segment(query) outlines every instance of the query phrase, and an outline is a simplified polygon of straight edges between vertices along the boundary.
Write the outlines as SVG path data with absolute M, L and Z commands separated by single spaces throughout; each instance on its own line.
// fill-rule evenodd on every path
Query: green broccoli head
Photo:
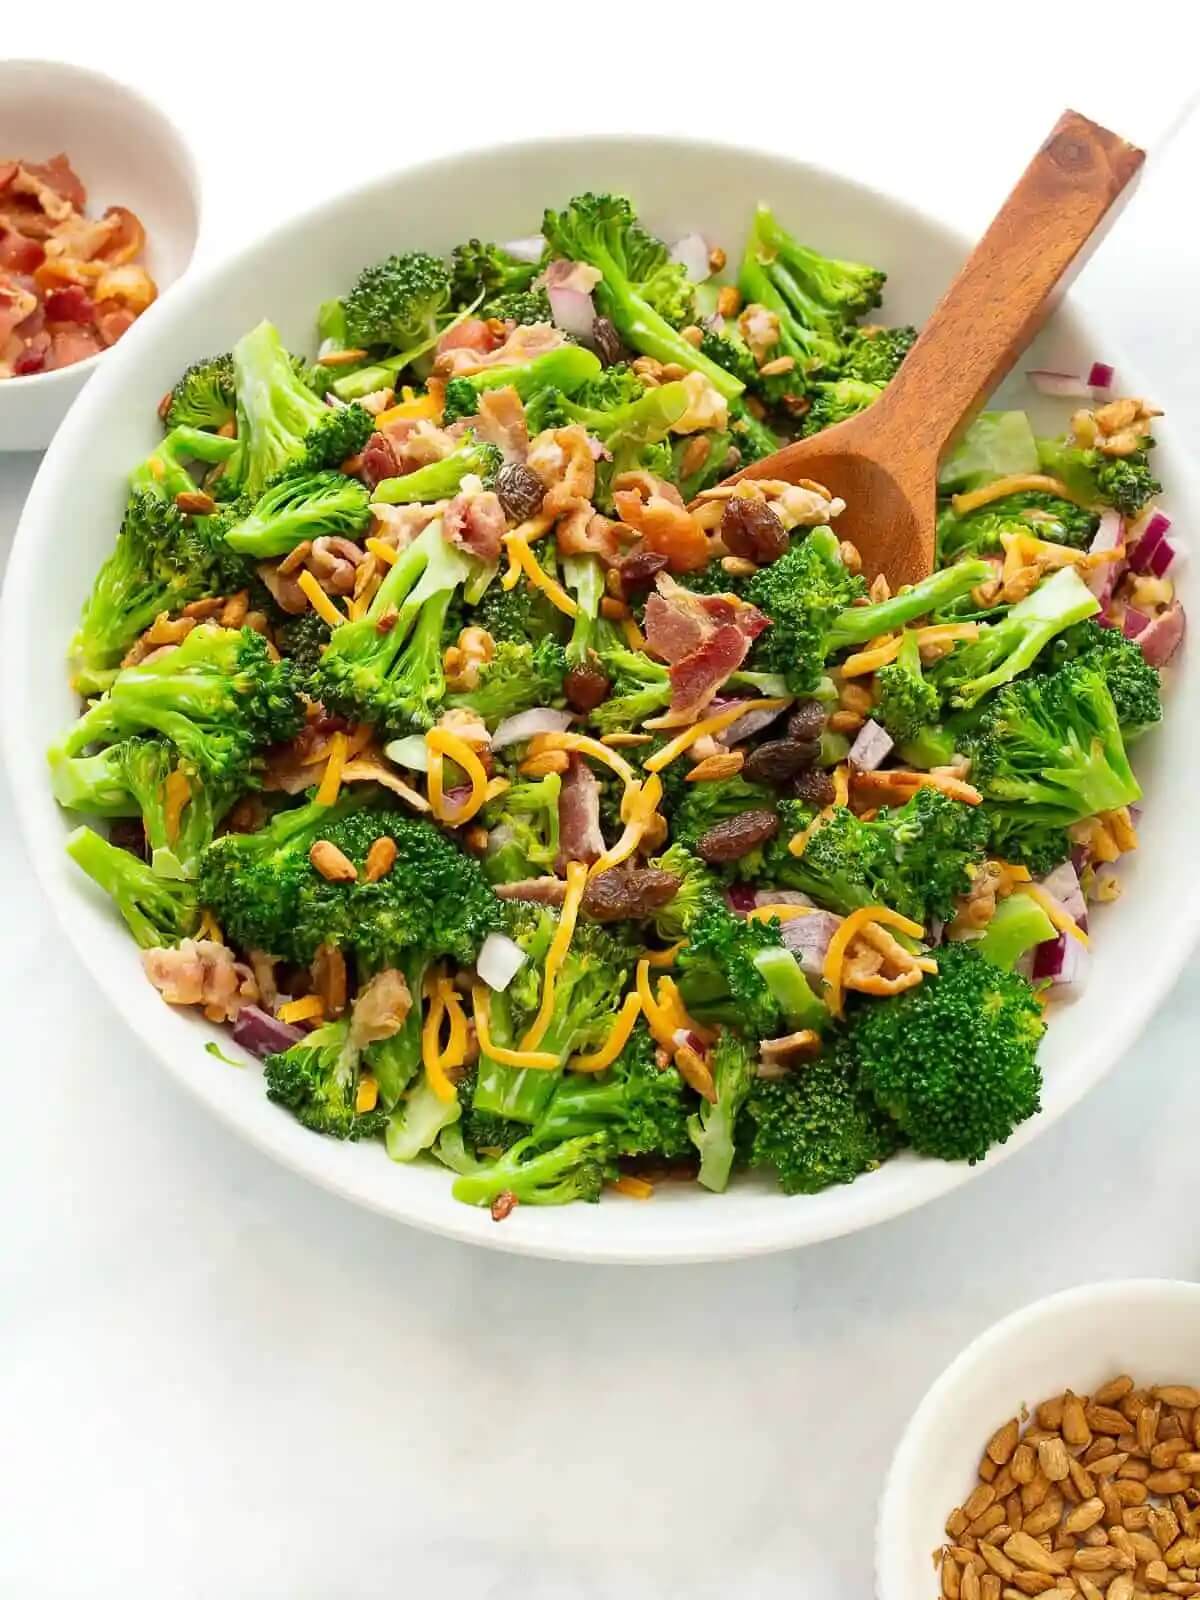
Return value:
M 504 291 L 486 301 L 479 313 L 482 317 L 524 325 L 548 323 L 553 320 L 552 311 L 547 293 L 542 289 Z
M 747 586 L 746 599 L 771 618 L 771 625 L 755 643 L 753 662 L 758 669 L 783 674 L 790 692 L 809 695 L 823 676 L 829 632 L 843 610 L 865 596 L 866 586 L 861 576 L 850 573 L 841 560 L 836 536 L 829 529 L 817 529 L 802 541 L 794 542 L 779 560 L 759 570 Z
M 339 471 L 288 471 L 254 503 L 248 513 L 226 527 L 223 537 L 230 548 L 240 555 L 259 560 L 286 554 L 302 542 L 320 537 L 338 536 L 353 539 L 362 534 L 371 523 L 370 494 L 362 482 Z
M 347 338 L 356 346 L 387 346 L 402 351 L 414 350 L 435 339 L 449 320 L 452 300 L 451 278 L 442 262 L 423 251 L 392 255 L 361 271 L 344 303 Z
M 236 416 L 236 390 L 232 355 L 227 352 L 220 355 L 196 361 L 187 368 L 170 392 L 164 415 L 166 426 L 171 429 L 181 426 L 215 430 L 233 421 Z
M 780 1079 L 754 1079 L 744 1112 L 752 1130 L 748 1156 L 751 1166 L 771 1169 L 785 1194 L 814 1194 L 833 1185 L 848 1183 L 886 1162 L 905 1142 L 896 1125 L 878 1106 L 851 1052 L 840 1042 Z
M 777 921 L 766 922 L 739 918 L 720 901 L 705 905 L 688 925 L 687 944 L 678 956 L 679 987 L 687 1009 L 700 1022 L 735 1027 L 754 1037 L 769 1037 L 801 1027 L 824 1023 L 824 1015 L 792 953 L 784 947 Z
M 1126 741 L 1162 720 L 1161 673 L 1148 663 L 1139 645 L 1115 628 L 1103 626 L 1091 619 L 1068 629 L 1053 642 L 1040 660 L 1051 670 L 1066 661 L 1075 660 L 1099 672 L 1107 685 Z
M 540 778 L 516 781 L 484 809 L 482 819 L 491 836 L 483 867 L 486 878 L 494 885 L 554 873 L 560 847 L 559 806 L 562 778 L 552 771 Z
M 579 344 L 564 342 L 539 354 L 510 365 L 493 365 L 469 376 L 450 379 L 443 397 L 443 425 L 448 426 L 454 422 L 472 417 L 478 413 L 480 396 L 491 389 L 513 387 L 524 404 L 530 404 L 545 390 L 555 390 L 566 396 L 572 395 L 587 383 L 599 377 L 603 369 L 597 355 Z M 532 408 L 534 415 L 528 419 L 531 431 L 560 423 L 537 419 L 537 407 L 535 403 Z
M 605 1178 L 605 1170 L 611 1159 L 606 1135 L 596 1134 L 568 1140 L 548 1148 L 540 1148 L 532 1136 L 512 1145 L 493 1162 L 456 1179 L 451 1193 L 461 1202 L 477 1206 L 490 1206 L 507 1194 L 520 1204 L 557 1205 L 579 1201 L 598 1202 Z
M 567 658 L 562 646 L 552 638 L 544 638 L 535 645 L 500 642 L 492 659 L 483 665 L 476 688 L 448 695 L 445 702 L 449 707 L 473 710 L 493 729 L 504 719 L 537 706 L 553 705 L 561 701 L 563 680 L 567 667 Z
M 268 1098 L 288 1108 L 305 1128 L 336 1138 L 354 1140 L 381 1135 L 386 1120 L 382 1111 L 358 1112 L 355 1104 L 359 1077 L 359 1053 L 350 1040 L 349 1022 L 342 1020 L 325 1023 L 285 1050 L 268 1056 L 263 1065 Z
M 113 845 L 89 828 L 80 827 L 67 837 L 66 852 L 87 875 L 112 898 L 136 942 L 143 949 L 175 945 L 195 932 L 200 917 L 195 888 L 190 882 L 158 876 L 146 863 L 127 851 Z
M 775 811 L 778 797 L 775 791 L 766 785 L 743 778 L 739 773 L 729 777 L 687 784 L 677 806 L 671 810 L 671 830 L 673 842 L 689 851 L 694 851 L 703 835 L 718 824 L 747 811 Z
M 568 1139 L 597 1134 L 605 1135 L 614 1156 L 656 1155 L 672 1160 L 687 1154 L 691 1148 L 687 1124 L 692 1101 L 676 1067 L 659 1068 L 655 1044 L 644 1024 L 639 1023 L 612 1067 L 599 1074 L 565 1073 L 532 1136 L 537 1145 L 556 1145 Z
M 858 327 L 847 342 L 841 370 L 844 377 L 884 386 L 892 380 L 916 339 L 918 330 L 911 326 L 885 327 Z
M 562 626 L 562 615 L 546 597 L 543 591 L 528 583 L 520 583 L 508 591 L 499 583 L 491 583 L 474 611 L 472 620 L 487 631 L 497 643 L 534 646 L 548 637 L 556 638 Z M 535 548 L 547 557 L 553 547 L 548 541 Z
M 883 392 L 883 386 L 852 377 L 842 376 L 827 382 L 814 383 L 810 388 L 811 404 L 803 419 L 802 435 L 810 436 L 849 418 L 873 405 Z
M 680 843 L 675 842 L 661 855 L 648 863 L 653 869 L 669 873 L 680 880 L 674 897 L 654 913 L 655 929 L 661 938 L 670 943 L 686 937 L 693 923 L 710 907 L 722 904 L 721 885 L 705 864 Z M 708 785 L 695 785 L 699 789 Z
M 1087 549 L 1098 527 L 1098 513 L 1044 491 L 1024 491 L 1004 496 L 960 517 L 948 504 L 939 513 L 937 526 L 939 562 L 945 564 L 966 555 L 977 556 L 1001 553 L 1003 535 L 1009 533 L 1035 537 L 1077 549 Z
M 487 315 L 505 315 L 492 310 L 492 303 L 497 297 L 523 294 L 530 291 L 533 281 L 543 269 L 544 261 L 524 261 L 500 245 L 473 238 L 454 248 L 451 260 L 450 275 L 453 304 L 458 307 L 467 307 L 475 304 L 482 296 L 488 303 L 485 309 Z
M 1124 457 L 1111 457 L 1094 448 L 1084 448 L 1065 439 L 1037 439 L 1036 445 L 1039 469 L 1058 478 L 1083 501 L 1111 506 L 1127 518 L 1136 517 L 1163 487 L 1150 470 L 1148 453 L 1155 441 L 1147 435 L 1141 448 Z
M 330 625 L 314 611 L 310 609 L 299 615 L 288 617 L 274 629 L 277 645 L 283 655 L 292 661 L 302 681 L 306 682 L 314 670 L 331 635 Z
M 877 705 L 875 715 L 895 741 L 902 744 L 915 739 L 921 729 L 936 722 L 940 708 L 940 697 L 935 687 L 925 679 L 921 666 L 918 642 L 914 632 L 906 630 L 899 654 L 895 661 L 879 669 L 876 674 Z
M 847 1048 L 878 1104 L 918 1152 L 946 1160 L 981 1161 L 992 1146 L 1006 1141 L 1014 1129 L 1040 1109 L 1041 1074 L 1036 1057 L 1045 1022 L 1034 990 L 1022 976 L 1002 970 L 964 944 L 947 944 L 938 951 L 938 975 L 928 977 L 916 988 L 885 1000 L 864 1002 L 850 1016 Z
M 666 709 L 672 696 L 668 669 L 641 652 L 629 649 L 621 639 L 604 636 L 597 653 L 599 666 L 611 682 L 609 695 L 589 713 L 589 722 L 601 734 L 622 731 L 637 727 L 646 719 Z

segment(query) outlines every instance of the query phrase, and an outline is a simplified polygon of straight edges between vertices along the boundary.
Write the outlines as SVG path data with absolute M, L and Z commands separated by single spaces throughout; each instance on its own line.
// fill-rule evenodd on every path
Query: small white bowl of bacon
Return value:
M 199 185 L 193 161 L 183 139 L 162 111 L 122 84 L 89 69 L 46 61 L 0 61 L 0 451 L 43 449 L 101 357 L 186 269 L 192 257 L 199 226 Z

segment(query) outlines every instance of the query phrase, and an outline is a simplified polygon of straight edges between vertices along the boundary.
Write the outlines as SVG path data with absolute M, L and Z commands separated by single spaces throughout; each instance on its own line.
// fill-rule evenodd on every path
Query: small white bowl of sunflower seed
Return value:
M 991 1328 L 966 1349 L 929 1390 L 901 1438 L 883 1493 L 876 1548 L 877 1600 L 1112 1600 L 1151 1600 L 1155 1596 L 1200 1596 L 1200 1283 L 1134 1279 L 1078 1287 L 1033 1304 Z

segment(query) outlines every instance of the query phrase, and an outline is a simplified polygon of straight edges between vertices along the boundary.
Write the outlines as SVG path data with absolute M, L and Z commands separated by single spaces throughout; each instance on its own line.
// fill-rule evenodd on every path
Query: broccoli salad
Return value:
M 70 656 L 83 713 L 49 753 L 56 799 L 90 819 L 69 837 L 69 855 L 116 903 L 165 1002 L 195 1009 L 263 1062 L 266 1093 L 310 1130 L 336 1139 L 379 1140 L 392 1160 L 444 1163 L 456 1198 L 506 1217 L 515 1206 L 598 1199 L 605 1186 L 642 1199 L 668 1178 L 723 1192 L 740 1170 L 761 1168 L 790 1196 L 852 1181 L 903 1150 L 974 1163 L 1040 1108 L 1039 1046 L 1048 1005 L 1083 979 L 1089 902 L 1115 899 L 1142 797 L 1127 751 L 1161 717 L 1160 674 L 1184 633 L 1150 458 L 1153 407 L 1114 392 L 1111 370 L 1030 376 L 1064 403 L 1060 436 L 1038 437 L 1024 411 L 984 412 L 941 465 L 937 571 L 894 595 L 836 532 L 842 502 L 820 484 L 726 479 L 780 446 L 871 406 L 907 356 L 916 330 L 866 321 L 881 303 L 883 272 L 818 254 L 762 205 L 738 262 L 695 234 L 667 247 L 619 196 L 583 194 L 545 215 L 536 237 L 389 256 L 319 308 L 312 358 L 291 351 L 268 320 L 186 371 L 160 405 L 163 439 L 134 470 L 117 539 L 86 600 Z

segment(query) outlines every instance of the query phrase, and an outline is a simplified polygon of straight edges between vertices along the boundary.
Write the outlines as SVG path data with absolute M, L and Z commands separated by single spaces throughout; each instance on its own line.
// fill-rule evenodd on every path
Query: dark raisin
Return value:
M 747 756 L 743 769 L 744 776 L 754 781 L 769 783 L 783 783 L 814 765 L 819 753 L 819 746 L 810 741 L 794 741 L 790 739 L 774 739 L 762 743 Z
M 109 841 L 114 847 L 125 850 L 143 860 L 148 859 L 146 834 L 141 820 L 132 818 L 117 818 L 112 821 L 109 828 Z
M 788 548 L 787 532 L 777 514 L 764 502 L 736 497 L 728 500 L 719 527 L 721 540 L 730 554 L 750 560 L 761 566 L 775 562 Z
M 573 710 L 583 713 L 593 710 L 607 698 L 611 688 L 610 680 L 602 671 L 592 666 L 578 666 L 571 669 L 564 678 L 563 687 L 566 699 Z
M 810 699 L 799 703 L 792 712 L 787 725 L 788 736 L 794 740 L 812 740 L 819 739 L 826 725 L 826 711 L 819 701 Z
M 545 494 L 545 488 L 538 476 L 525 464 L 518 462 L 510 462 L 501 469 L 496 478 L 495 491 L 508 517 L 512 520 L 522 522 L 535 515 L 541 507 Z
M 610 869 L 591 878 L 584 893 L 582 908 L 586 915 L 596 921 L 604 922 L 648 917 L 671 900 L 679 889 L 680 879 L 676 874 L 649 868 L 618 868 Z
M 658 574 L 668 567 L 668 557 L 663 553 L 638 545 L 626 555 L 620 564 L 619 571 L 623 593 L 629 595 L 652 588 Z
M 778 815 L 773 811 L 762 808 L 746 811 L 722 821 L 705 832 L 696 844 L 697 853 L 706 861 L 717 864 L 738 860 L 772 838 L 778 830 Z
M 592 342 L 595 352 L 605 367 L 617 364 L 624 358 L 625 352 L 619 333 L 611 320 L 603 316 L 596 316 L 592 328 Z
M 802 773 L 794 780 L 793 791 L 796 797 L 810 804 L 822 807 L 832 804 L 835 797 L 835 789 L 833 781 L 829 774 L 822 769 L 815 768 L 807 772 Z

